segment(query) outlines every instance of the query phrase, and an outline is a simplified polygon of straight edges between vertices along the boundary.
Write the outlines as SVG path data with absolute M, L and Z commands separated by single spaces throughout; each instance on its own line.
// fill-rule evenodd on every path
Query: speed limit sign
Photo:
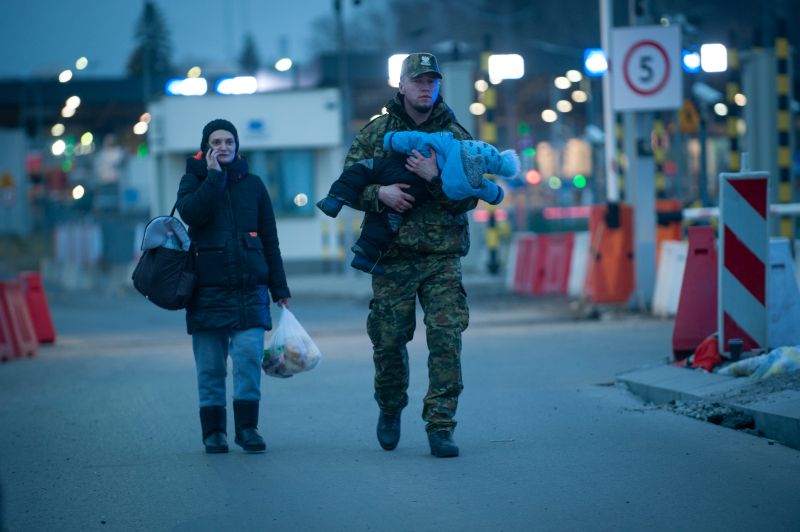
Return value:
M 677 109 L 682 105 L 682 80 L 680 30 L 677 26 L 672 27 L 652 26 L 637 26 L 633 27 L 614 29 L 612 36 L 612 58 L 611 62 L 613 107 L 617 111 L 637 111 Z

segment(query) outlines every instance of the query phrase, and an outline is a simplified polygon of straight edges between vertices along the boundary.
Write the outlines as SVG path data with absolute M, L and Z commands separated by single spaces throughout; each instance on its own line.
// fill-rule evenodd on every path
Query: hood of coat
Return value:
M 246 159 L 239 153 L 234 160 L 230 164 L 222 165 L 222 169 L 227 173 L 228 178 L 234 181 L 241 181 L 249 172 L 249 168 Z M 208 169 L 203 152 L 200 151 L 196 154 L 188 158 L 186 164 L 186 172 L 195 175 L 204 179 L 208 174 Z

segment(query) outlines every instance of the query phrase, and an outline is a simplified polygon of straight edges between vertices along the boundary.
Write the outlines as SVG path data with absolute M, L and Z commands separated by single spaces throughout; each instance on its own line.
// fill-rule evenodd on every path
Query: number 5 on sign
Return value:
M 682 102 L 682 80 L 680 33 L 679 27 L 645 26 L 614 29 L 612 36 L 612 60 L 611 64 L 613 107 L 615 111 L 646 111 L 678 109 Z

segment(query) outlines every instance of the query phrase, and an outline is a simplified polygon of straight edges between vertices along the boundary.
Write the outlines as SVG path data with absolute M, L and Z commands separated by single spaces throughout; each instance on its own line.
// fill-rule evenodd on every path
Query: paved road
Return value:
M 800 525 L 800 453 L 766 440 L 641 405 L 635 397 L 612 384 L 617 373 L 662 360 L 671 334 L 671 322 L 629 317 L 613 321 L 579 322 L 564 320 L 564 302 L 490 298 L 473 301 L 472 325 L 466 335 L 463 359 L 465 387 L 456 435 L 463 456 L 445 460 L 430 457 L 420 415 L 426 380 L 422 327 L 412 343 L 410 404 L 404 413 L 402 442 L 395 452 L 382 451 L 375 440 L 370 345 L 362 330 L 366 314 L 363 301 L 297 298 L 293 307 L 325 354 L 316 370 L 287 380 L 265 378 L 261 426 L 269 447 L 265 455 L 246 455 L 236 448 L 226 455 L 204 455 L 200 441 L 193 364 L 181 313 L 164 312 L 133 296 L 113 299 L 55 295 L 50 300 L 59 336 L 57 345 L 42 348 L 37 357 L 0 366 L 0 425 L 0 478 L 5 496 L 3 521 L 9 531 L 163 530 L 174 531 L 265 530 L 441 531 L 616 530 L 797 530 Z

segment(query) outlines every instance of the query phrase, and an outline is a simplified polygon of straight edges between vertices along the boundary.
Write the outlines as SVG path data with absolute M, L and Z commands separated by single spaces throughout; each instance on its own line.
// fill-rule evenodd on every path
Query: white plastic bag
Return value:
M 313 369 L 319 362 L 321 358 L 321 352 L 308 334 L 288 308 L 283 307 L 278 325 L 273 331 L 265 347 L 261 366 L 266 375 L 283 378 L 287 378 L 299 373 Z

